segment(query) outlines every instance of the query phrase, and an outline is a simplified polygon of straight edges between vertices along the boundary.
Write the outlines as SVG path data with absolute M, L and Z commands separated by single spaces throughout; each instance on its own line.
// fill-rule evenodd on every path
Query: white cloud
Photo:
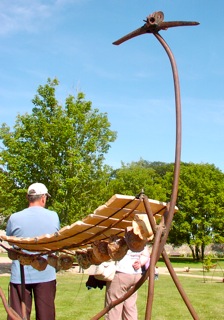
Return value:
M 50 6 L 44 4 L 39 1 L 32 0 L 32 1 L 23 0 L 11 1 L 4 0 L 0 2 L 0 13 L 1 25 L 0 34 L 3 35 L 20 32 L 21 31 L 34 32 L 37 27 L 41 21 L 45 20 L 51 14 L 50 10 Z
M 50 0 L 46 1 L 42 0 L 0 0 L 0 16 L 1 24 L 0 35 L 5 36 L 5 35 L 17 33 L 23 31 L 30 33 L 36 32 L 40 27 L 48 24 L 57 21 L 57 13 L 61 11 L 65 6 L 72 4 L 72 5 L 87 2 L 84 0 Z M 50 17 L 54 17 L 54 20 L 49 21 Z

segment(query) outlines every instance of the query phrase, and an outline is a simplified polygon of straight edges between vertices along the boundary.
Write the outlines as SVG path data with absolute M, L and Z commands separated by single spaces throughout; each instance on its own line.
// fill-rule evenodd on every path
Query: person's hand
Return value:
M 141 268 L 141 264 L 140 260 L 137 260 L 133 263 L 132 267 L 133 265 L 134 270 L 137 270 Z

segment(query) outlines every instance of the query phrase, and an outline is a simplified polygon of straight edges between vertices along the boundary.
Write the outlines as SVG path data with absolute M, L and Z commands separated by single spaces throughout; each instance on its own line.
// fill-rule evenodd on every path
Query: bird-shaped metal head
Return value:
M 141 27 L 135 30 L 121 38 L 112 43 L 115 45 L 119 45 L 124 42 L 130 39 L 143 34 L 150 33 L 157 33 L 161 30 L 167 30 L 168 28 L 182 26 L 194 26 L 199 25 L 199 22 L 185 21 L 176 21 L 164 22 L 164 15 L 162 11 L 158 11 L 151 14 L 144 20 L 142 20 L 146 23 Z

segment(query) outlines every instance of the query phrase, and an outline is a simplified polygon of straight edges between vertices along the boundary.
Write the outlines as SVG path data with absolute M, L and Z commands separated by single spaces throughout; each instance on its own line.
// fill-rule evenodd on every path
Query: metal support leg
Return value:
M 23 320 L 8 304 L 5 296 L 3 291 L 1 287 L 0 288 L 0 298 L 2 299 L 3 305 L 7 313 L 10 317 L 13 320 Z
M 161 222 L 156 233 L 152 250 L 151 258 L 150 259 L 149 274 L 149 278 L 148 295 L 146 309 L 145 316 L 145 320 L 149 320 L 151 319 L 152 309 L 154 294 L 154 281 L 155 267 L 157 260 L 157 254 L 163 230 L 163 225 Z
M 27 320 L 26 306 L 25 301 L 25 281 L 24 266 L 20 264 L 21 281 L 21 297 L 22 297 L 21 301 L 21 305 L 22 315 L 23 320 Z
M 190 302 L 175 272 L 169 259 L 167 254 L 164 249 L 162 254 L 163 258 L 171 276 L 180 294 L 186 305 L 194 320 L 199 320 L 199 318 Z

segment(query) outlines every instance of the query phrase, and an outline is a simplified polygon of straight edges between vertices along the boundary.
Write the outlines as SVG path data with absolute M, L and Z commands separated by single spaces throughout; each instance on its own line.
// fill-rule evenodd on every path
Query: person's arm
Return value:
M 139 260 L 136 260 L 133 265 L 133 268 L 136 270 L 140 269 L 143 266 L 148 262 L 149 262 L 150 258 L 149 250 L 147 246 L 146 245 L 143 251 L 142 251 L 140 255 Z
M 148 261 L 149 263 L 150 257 L 150 255 L 149 250 L 147 246 L 146 245 L 143 251 L 140 256 L 141 267 L 142 266 L 144 266 Z

